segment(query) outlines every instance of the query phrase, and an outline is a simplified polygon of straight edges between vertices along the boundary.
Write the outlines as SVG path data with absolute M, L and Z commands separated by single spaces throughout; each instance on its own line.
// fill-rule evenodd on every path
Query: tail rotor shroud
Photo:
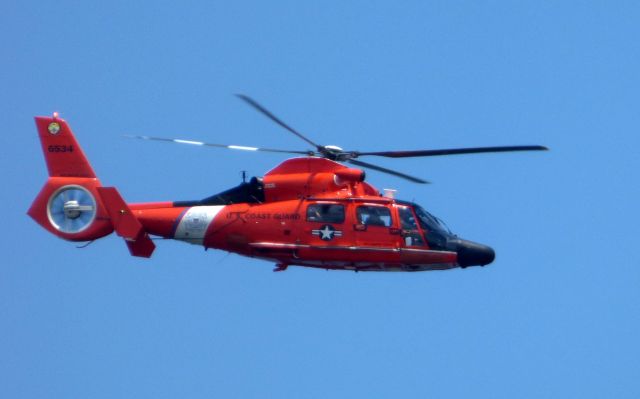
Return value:
M 52 194 L 47 206 L 47 213 L 49 221 L 54 228 L 61 232 L 69 234 L 74 234 L 79 233 L 88 228 L 93 222 L 96 216 L 97 211 L 95 198 L 88 190 L 81 186 L 77 185 L 68 185 L 62 187 Z

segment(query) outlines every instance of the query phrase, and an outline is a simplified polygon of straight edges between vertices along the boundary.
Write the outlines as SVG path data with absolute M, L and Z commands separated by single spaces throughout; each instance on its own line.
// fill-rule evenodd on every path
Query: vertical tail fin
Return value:
M 36 117 L 35 119 L 39 136 L 50 177 L 72 177 L 95 178 L 96 176 L 84 153 L 75 138 L 68 124 L 65 120 L 58 118 L 55 113 L 53 117 Z

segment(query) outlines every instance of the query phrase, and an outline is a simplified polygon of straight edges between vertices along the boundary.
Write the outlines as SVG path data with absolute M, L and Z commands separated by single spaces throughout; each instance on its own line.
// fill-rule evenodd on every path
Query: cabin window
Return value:
M 373 226 L 390 227 L 392 223 L 391 214 L 388 208 L 379 206 L 368 206 L 364 205 L 357 208 L 357 217 L 358 223 L 367 226 Z
M 340 204 L 328 204 L 319 203 L 315 204 L 312 204 L 307 207 L 307 221 L 315 222 L 328 223 L 343 223 L 345 219 L 345 214 L 344 205 Z

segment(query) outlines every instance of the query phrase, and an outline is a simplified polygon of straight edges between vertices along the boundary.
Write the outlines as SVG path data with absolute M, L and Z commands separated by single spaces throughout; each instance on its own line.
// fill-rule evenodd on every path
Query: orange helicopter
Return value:
M 269 118 L 313 147 L 309 152 L 206 143 L 198 141 L 141 136 L 132 136 L 141 139 L 242 150 L 287 153 L 302 155 L 283 162 L 261 177 L 254 177 L 238 186 L 201 200 L 140 203 L 126 203 L 115 188 L 102 186 L 66 121 L 54 113 L 52 117 L 36 116 L 35 121 L 50 176 L 28 211 L 28 215 L 48 231 L 61 238 L 72 241 L 92 241 L 115 232 L 124 239 L 132 256 L 150 257 L 156 246 L 151 238 L 171 239 L 275 262 L 275 271 L 282 271 L 293 265 L 326 269 L 364 271 L 422 271 L 486 265 L 494 261 L 495 253 L 489 246 L 462 239 L 451 232 L 442 221 L 417 204 L 396 199 L 388 192 L 383 194 L 365 180 L 365 171 L 342 164 L 346 163 L 383 172 L 417 183 L 428 183 L 422 179 L 358 160 L 361 156 L 378 156 L 396 158 L 495 152 L 548 150 L 543 146 L 509 146 L 429 150 L 365 152 L 343 150 L 337 146 L 319 145 L 286 124 L 250 97 L 238 95 L 244 101 Z

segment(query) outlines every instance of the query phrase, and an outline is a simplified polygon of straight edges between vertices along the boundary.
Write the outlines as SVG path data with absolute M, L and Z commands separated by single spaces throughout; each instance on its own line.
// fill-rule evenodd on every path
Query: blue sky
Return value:
M 0 396 L 16 398 L 324 397 L 523 397 L 637 398 L 640 393 L 640 346 L 636 337 L 640 322 L 640 253 L 637 249 L 639 145 L 640 6 L 635 2 L 294 2 L 55 2 L 23 1 L 3 7 L 0 77 L 5 133 L 0 136 L 4 221 L 0 242 L 4 259 L 0 268 Z M 259 176 L 284 159 L 280 155 L 244 153 L 126 140 L 123 134 L 143 134 L 277 148 L 306 149 L 305 143 L 275 125 L 231 95 L 238 92 L 251 95 L 315 141 L 359 150 L 418 149 L 489 145 L 544 144 L 552 152 L 375 161 L 434 182 L 426 187 L 369 171 L 368 180 L 379 188 L 397 188 L 399 197 L 418 202 L 445 220 L 461 236 L 493 246 L 498 254 L 495 263 L 485 268 L 412 274 L 331 272 L 300 268 L 273 274 L 271 264 L 175 242 L 160 242 L 151 261 L 130 257 L 122 240 L 112 236 L 81 249 L 47 234 L 24 214 L 47 177 L 32 117 L 57 111 L 69 121 L 103 183 L 116 186 L 128 201 L 198 199 L 238 184 L 241 170 Z

